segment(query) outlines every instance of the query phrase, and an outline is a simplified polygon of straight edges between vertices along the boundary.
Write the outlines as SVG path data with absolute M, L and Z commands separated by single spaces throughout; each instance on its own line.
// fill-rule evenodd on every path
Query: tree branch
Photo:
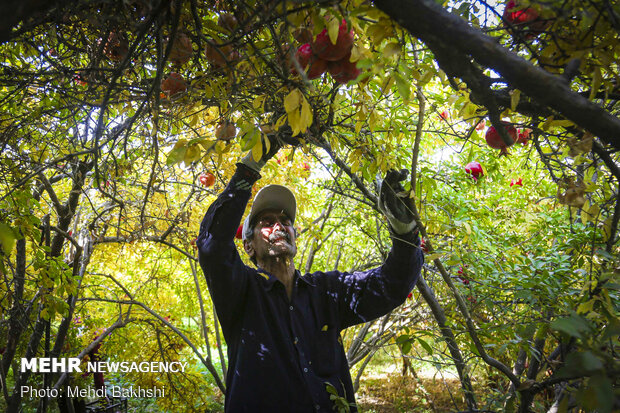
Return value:
M 607 144 L 620 150 L 620 120 L 579 94 L 571 90 L 562 78 L 551 74 L 525 60 L 515 53 L 507 49 L 478 29 L 472 27 L 458 16 L 450 13 L 432 0 L 375 0 L 376 6 L 429 46 L 433 52 L 457 51 L 465 58 L 472 58 L 476 62 L 501 74 L 511 85 L 538 102 L 558 112 L 579 126 L 597 136 Z

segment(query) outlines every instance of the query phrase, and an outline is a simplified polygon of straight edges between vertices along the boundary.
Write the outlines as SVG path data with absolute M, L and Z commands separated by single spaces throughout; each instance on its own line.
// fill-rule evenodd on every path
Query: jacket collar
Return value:
M 264 284 L 266 289 L 269 290 L 272 288 L 275 283 L 279 281 L 277 277 L 266 271 L 261 268 L 257 268 L 256 271 L 258 276 L 264 279 Z M 299 279 L 304 283 L 310 286 L 316 286 L 312 281 L 310 274 L 301 275 L 300 271 L 296 269 L 295 272 L 295 284 L 297 284 Z

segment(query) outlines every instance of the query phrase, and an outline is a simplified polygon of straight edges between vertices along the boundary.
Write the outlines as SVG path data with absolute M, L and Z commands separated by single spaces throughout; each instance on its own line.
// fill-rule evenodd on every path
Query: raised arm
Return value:
M 336 273 L 328 274 L 336 283 L 335 288 L 338 292 L 339 302 L 340 325 L 341 329 L 377 318 L 386 314 L 403 303 L 414 287 L 420 275 L 424 260 L 422 252 L 419 246 L 420 241 L 417 234 L 412 234 L 394 239 L 392 248 L 385 262 L 379 267 L 370 270 L 350 273 Z
M 420 242 L 411 204 L 411 200 L 399 181 L 406 179 L 406 171 L 389 171 L 384 181 L 380 181 L 379 198 L 379 208 L 388 220 L 393 242 L 392 248 L 383 265 L 368 271 L 349 273 L 332 273 L 331 282 L 335 282 L 337 291 L 341 329 L 382 316 L 403 303 L 419 278 L 424 259 L 420 246 Z
M 228 334 L 246 288 L 247 278 L 247 270 L 239 255 L 233 240 L 251 193 L 252 186 L 260 176 L 257 172 L 240 163 L 226 188 L 209 207 L 201 223 L 199 235 L 196 242 L 199 254 L 199 261 L 205 275 L 211 296 L 216 308 L 225 336 Z
M 235 317 L 242 308 L 243 300 L 247 287 L 248 277 L 248 269 L 242 261 L 234 243 L 234 237 L 251 194 L 251 189 L 253 185 L 260 177 L 259 171 L 265 164 L 281 147 L 278 141 L 274 138 L 270 138 L 268 151 L 264 150 L 261 159 L 256 161 L 249 152 L 237 165 L 237 169 L 228 185 L 208 209 L 201 224 L 199 235 L 196 242 L 199 253 L 199 261 L 207 280 L 210 293 L 215 306 L 226 338 L 230 334 Z

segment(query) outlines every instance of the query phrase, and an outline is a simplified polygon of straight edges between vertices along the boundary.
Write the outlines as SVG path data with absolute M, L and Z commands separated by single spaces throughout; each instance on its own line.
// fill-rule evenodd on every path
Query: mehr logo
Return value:
M 21 372 L 31 371 L 29 372 L 52 373 L 78 372 L 82 372 L 79 366 L 80 362 L 80 358 L 33 358 L 29 359 L 25 358 L 21 358 Z

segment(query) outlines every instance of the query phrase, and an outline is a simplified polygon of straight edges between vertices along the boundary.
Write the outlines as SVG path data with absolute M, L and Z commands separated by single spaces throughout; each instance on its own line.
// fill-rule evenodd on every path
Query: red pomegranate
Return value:
M 428 253 L 429 252 L 428 249 L 426 242 L 424 238 L 421 238 L 420 248 L 424 253 Z
M 312 44 L 312 50 L 322 59 L 330 61 L 338 61 L 345 57 L 350 52 L 353 45 L 354 37 L 354 30 L 348 30 L 347 21 L 343 19 L 340 25 L 337 39 L 335 44 L 331 42 L 328 34 L 327 29 L 323 29 L 316 37 L 316 38 Z
M 520 143 L 525 146 L 528 143 L 529 139 L 529 134 L 531 133 L 531 129 L 524 129 L 520 131 L 519 131 L 516 143 Z
M 480 178 L 484 176 L 484 173 L 482 167 L 480 163 L 476 161 L 472 161 L 465 166 L 465 171 L 472 176 L 472 178 L 476 181 Z
M 214 185 L 216 179 L 214 175 L 210 172 L 205 172 L 207 173 L 203 173 L 199 176 L 199 180 L 202 185 L 206 187 L 209 187 Z
M 514 0 L 509 0 L 506 4 L 503 14 L 503 19 L 511 25 L 522 31 L 526 39 L 532 39 L 544 31 L 548 27 L 551 22 L 540 18 L 539 13 L 534 8 L 528 7 L 520 9 L 520 6 L 518 2 Z
M 513 144 L 517 141 L 517 131 L 514 126 L 507 122 L 502 122 L 505 128 L 505 129 L 512 141 L 508 146 L 502 138 L 497 130 L 493 126 L 489 127 L 485 135 L 485 139 L 488 146 L 495 149 L 500 149 L 500 155 L 508 155 L 507 148 Z
M 160 90 L 168 95 L 166 96 L 172 96 L 178 93 L 186 91 L 187 87 L 186 83 L 181 75 L 175 72 L 171 72 L 166 78 L 162 80 L 160 88 L 162 89 Z
M 327 69 L 330 74 L 337 83 L 344 84 L 351 80 L 355 79 L 361 74 L 361 70 L 356 67 L 356 63 L 349 60 L 351 55 L 350 51 L 344 58 L 338 61 L 334 62 L 328 62 Z
M 223 13 L 219 15 L 218 22 L 217 21 L 218 26 L 226 30 L 231 32 L 235 30 L 238 26 L 238 22 L 236 18 L 233 14 L 229 13 Z
M 113 31 L 109 34 L 108 38 L 103 47 L 103 53 L 111 60 L 118 62 L 125 58 L 128 52 L 129 43 L 126 37 L 123 33 L 118 33 Z M 102 39 L 98 39 L 98 45 L 102 43 Z
M 229 121 L 223 121 L 218 124 L 215 130 L 216 139 L 224 141 L 229 141 L 235 138 L 236 134 L 236 129 L 235 124 Z
M 517 186 L 523 186 L 522 179 L 523 178 L 520 178 L 516 179 L 512 179 L 510 183 L 510 187 Z
M 509 0 L 506 4 L 503 14 L 503 18 L 508 22 L 513 25 L 525 25 L 532 22 L 538 18 L 539 16 L 538 12 L 534 9 L 529 7 L 524 9 L 518 10 L 519 6 L 517 2 L 513 0 Z
M 327 68 L 327 61 L 318 57 L 313 53 L 311 45 L 307 43 L 299 47 L 295 54 L 295 58 L 299 64 L 306 72 L 307 77 L 311 80 L 320 77 L 324 73 Z M 291 70 L 293 73 L 297 73 L 296 67 L 293 63 Z
M 173 42 L 170 53 L 168 57 L 171 62 L 176 65 L 182 65 L 188 61 L 189 61 L 193 53 L 193 49 L 191 39 L 184 33 L 177 33 Z
M 213 40 L 210 41 L 213 43 L 207 43 L 205 50 L 206 57 L 208 62 L 214 67 L 219 69 L 227 67 L 230 64 L 234 64 L 236 60 L 240 58 L 239 52 L 233 49 L 231 45 L 216 45 Z

